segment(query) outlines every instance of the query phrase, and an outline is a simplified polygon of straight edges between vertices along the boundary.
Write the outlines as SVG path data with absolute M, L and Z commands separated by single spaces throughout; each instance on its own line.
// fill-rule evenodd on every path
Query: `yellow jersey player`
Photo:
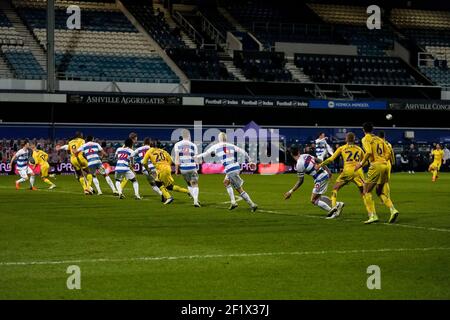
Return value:
M 338 177 L 333 188 L 331 199 L 332 203 L 330 207 L 335 208 L 337 201 L 337 193 L 342 187 L 351 182 L 355 184 L 363 196 L 364 176 L 362 169 L 355 170 L 355 166 L 363 159 L 364 151 L 360 147 L 355 144 L 355 133 L 349 132 L 346 136 L 346 144 L 338 148 L 331 157 L 328 158 L 318 165 L 319 167 L 324 166 L 332 162 L 340 156 L 343 158 L 344 166 L 342 173 Z M 332 216 L 328 218 L 336 218 L 341 212 L 343 208 L 339 208 Z M 343 203 L 339 202 L 340 206 L 343 207 Z
M 436 181 L 438 177 L 438 173 L 440 170 L 441 164 L 445 164 L 445 160 L 443 160 L 444 156 L 444 152 L 442 149 L 440 144 L 437 144 L 435 150 L 431 151 L 431 156 L 433 156 L 433 161 L 430 165 L 428 170 L 432 173 L 432 181 L 434 182 Z
M 34 160 L 34 166 L 39 165 L 40 169 L 40 174 L 41 178 L 45 183 L 49 185 L 50 190 L 55 188 L 56 186 L 54 183 L 49 180 L 49 172 L 50 166 L 48 162 L 48 157 L 49 157 L 47 153 L 40 149 L 40 146 L 36 146 L 35 144 L 31 144 L 32 154 L 32 156 Z
M 399 213 L 395 208 L 390 198 L 388 197 L 382 192 L 385 184 L 389 182 L 389 177 L 387 161 L 390 152 L 388 147 L 384 140 L 378 137 L 373 134 L 373 123 L 363 123 L 363 130 L 365 134 L 362 143 L 365 153 L 362 161 L 355 166 L 355 171 L 361 169 L 368 161 L 370 164 L 367 176 L 365 180 L 363 194 L 364 203 L 368 212 L 369 218 L 365 223 L 370 224 L 378 221 L 378 217 L 376 213 L 375 206 L 371 193 L 376 186 L 376 192 L 385 205 L 390 209 L 390 214 L 389 223 L 394 223 L 397 218 Z
M 395 163 L 395 154 L 393 150 L 392 146 L 385 138 L 385 132 L 383 131 L 379 131 L 378 133 L 378 137 L 380 137 L 386 144 L 388 148 L 389 153 L 386 156 L 388 171 L 388 180 L 390 181 L 391 177 L 392 167 Z M 390 198 L 390 184 L 389 182 L 384 185 L 382 192 L 387 198 Z
M 178 186 L 174 184 L 174 180 L 171 173 L 172 169 L 171 166 L 173 162 L 172 158 L 168 152 L 162 149 L 154 147 L 156 143 L 152 142 L 152 146 L 146 153 L 142 162 L 146 170 L 150 171 L 148 164 L 149 159 L 153 164 L 155 166 L 157 175 L 156 182 L 160 189 L 162 193 L 162 199 L 165 205 L 173 202 L 173 198 L 167 190 L 172 190 L 184 193 L 189 194 L 188 189 Z
M 77 180 L 79 181 L 83 189 L 85 194 L 93 194 L 93 189 L 91 186 L 93 178 L 91 174 L 88 171 L 88 163 L 82 153 L 78 153 L 78 149 L 85 143 L 82 132 L 76 132 L 75 137 L 69 141 L 67 145 L 61 147 L 61 149 L 66 150 L 70 153 L 70 161 L 75 171 Z

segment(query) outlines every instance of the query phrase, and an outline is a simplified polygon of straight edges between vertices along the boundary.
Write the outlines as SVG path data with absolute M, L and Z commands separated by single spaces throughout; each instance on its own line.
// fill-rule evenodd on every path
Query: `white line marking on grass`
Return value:
M 446 232 L 450 232 L 450 229 L 441 228 L 429 227 L 417 226 L 408 224 L 396 223 L 391 224 L 387 223 L 382 223 L 385 225 L 402 227 L 406 228 L 419 229 L 431 231 Z
M 421 226 L 417 226 L 408 224 L 396 223 L 391 224 L 389 223 L 379 223 L 383 225 L 394 226 L 395 226 L 414 229 L 418 229 L 430 231 L 443 232 L 450 232 L 450 229 L 442 228 L 429 227 Z M 321 219 L 325 219 L 325 217 L 323 216 L 306 215 L 302 214 L 299 215 L 295 214 L 291 214 L 287 212 L 283 212 L 270 210 L 258 209 L 258 212 L 276 214 L 308 218 Z M 355 221 L 353 220 L 347 219 L 340 217 L 339 220 L 344 220 Z
M 109 258 L 87 259 L 66 260 L 48 261 L 32 261 L 0 262 L 0 266 L 20 266 L 43 265 L 53 265 L 77 263 L 95 263 L 128 262 L 151 261 L 187 260 L 196 259 L 232 258 L 237 257 L 250 257 L 273 256 L 291 256 L 314 255 L 343 254 L 361 254 L 370 253 L 413 252 L 440 251 L 450 251 L 450 248 L 444 247 L 427 247 L 425 248 L 393 248 L 371 249 L 339 250 L 302 251 L 286 252 L 271 252 L 249 253 L 214 254 L 204 255 L 167 256 L 155 256 L 120 258 Z

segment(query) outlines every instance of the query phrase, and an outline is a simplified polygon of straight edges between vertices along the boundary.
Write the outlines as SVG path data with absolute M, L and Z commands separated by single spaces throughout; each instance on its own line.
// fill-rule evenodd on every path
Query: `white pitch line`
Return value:
M 450 232 L 450 229 L 432 227 L 418 226 L 408 224 L 396 223 L 381 223 L 379 224 L 391 226 L 396 226 L 405 228 L 418 229 L 430 231 L 443 232 Z M 301 215 L 296 215 L 283 212 L 270 210 L 258 209 L 259 212 L 275 214 L 286 215 L 298 217 L 312 218 L 317 219 L 323 219 L 325 218 L 321 216 L 307 215 L 299 214 Z M 353 221 L 353 220 L 340 217 L 336 219 L 340 220 L 344 220 Z
M 54 265 L 80 263 L 105 263 L 124 262 L 157 261 L 185 260 L 200 259 L 228 258 L 241 257 L 281 256 L 283 255 L 288 256 L 317 255 L 340 254 L 355 254 L 397 252 L 415 252 L 438 251 L 450 251 L 450 248 L 444 247 L 427 247 L 423 248 L 392 248 L 372 249 L 350 250 L 332 250 L 310 251 L 277 252 L 244 253 L 219 254 L 199 255 L 171 256 L 152 256 L 121 258 L 109 258 L 87 259 L 66 260 L 46 261 L 27 261 L 5 262 L 0 262 L 0 266 L 21 266 L 44 265 Z

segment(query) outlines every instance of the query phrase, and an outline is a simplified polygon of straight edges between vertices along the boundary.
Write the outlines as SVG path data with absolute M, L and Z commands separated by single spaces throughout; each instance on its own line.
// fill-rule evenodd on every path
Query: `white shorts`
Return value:
M 181 174 L 187 183 L 189 183 L 192 181 L 198 182 L 199 176 L 197 170 L 193 169 L 195 170 L 187 170 L 189 171 L 180 170 Z
M 241 188 L 244 183 L 243 179 L 240 176 L 238 171 L 237 171 L 226 174 L 224 181 L 225 180 L 229 180 L 232 186 L 236 189 Z
M 323 178 L 318 179 L 314 181 L 314 186 L 312 192 L 314 194 L 320 194 L 320 195 L 324 194 L 327 190 L 328 185 L 329 181 L 329 177 L 325 179 Z
M 130 170 L 123 172 L 115 172 L 115 178 L 117 181 L 121 181 L 124 177 L 125 178 L 128 180 L 132 180 L 136 178 L 136 176 L 134 172 Z
M 22 178 L 27 179 L 28 177 L 28 175 L 32 175 L 33 174 L 33 170 L 29 167 L 28 166 L 19 170 L 18 171 L 19 176 Z
M 105 169 L 101 163 L 100 163 L 93 166 L 88 167 L 89 171 L 92 175 L 96 175 L 97 171 L 102 175 L 106 175 L 107 174 Z

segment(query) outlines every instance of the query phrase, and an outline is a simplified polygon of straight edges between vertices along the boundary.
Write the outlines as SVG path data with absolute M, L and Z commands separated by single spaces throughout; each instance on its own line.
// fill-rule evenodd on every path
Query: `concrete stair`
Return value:
M 158 7 L 160 11 L 164 13 L 164 17 L 167 23 L 171 29 L 173 29 L 178 26 L 171 16 L 170 12 L 162 5 L 158 3 L 154 3 L 153 6 L 155 12 Z M 181 31 L 180 33 L 182 41 L 184 42 L 187 47 L 193 49 L 197 49 L 197 45 L 185 32 Z
M 286 61 L 285 67 L 291 74 L 293 79 L 298 81 L 299 82 L 303 83 L 307 83 L 311 82 L 311 79 L 298 68 L 293 62 L 294 61 L 288 61 L 287 63 Z
M 2 1 L 3 10 L 5 14 L 11 22 L 13 26 L 18 33 L 24 40 L 24 46 L 30 47 L 30 50 L 38 62 L 45 71 L 46 69 L 46 54 L 44 50 L 38 43 L 36 39 L 32 36 L 31 32 L 24 24 L 20 18 L 10 4 L 6 1 Z
M 230 73 L 240 81 L 249 81 L 243 74 L 241 70 L 234 65 L 232 61 L 219 61 L 224 64 L 229 73 Z

